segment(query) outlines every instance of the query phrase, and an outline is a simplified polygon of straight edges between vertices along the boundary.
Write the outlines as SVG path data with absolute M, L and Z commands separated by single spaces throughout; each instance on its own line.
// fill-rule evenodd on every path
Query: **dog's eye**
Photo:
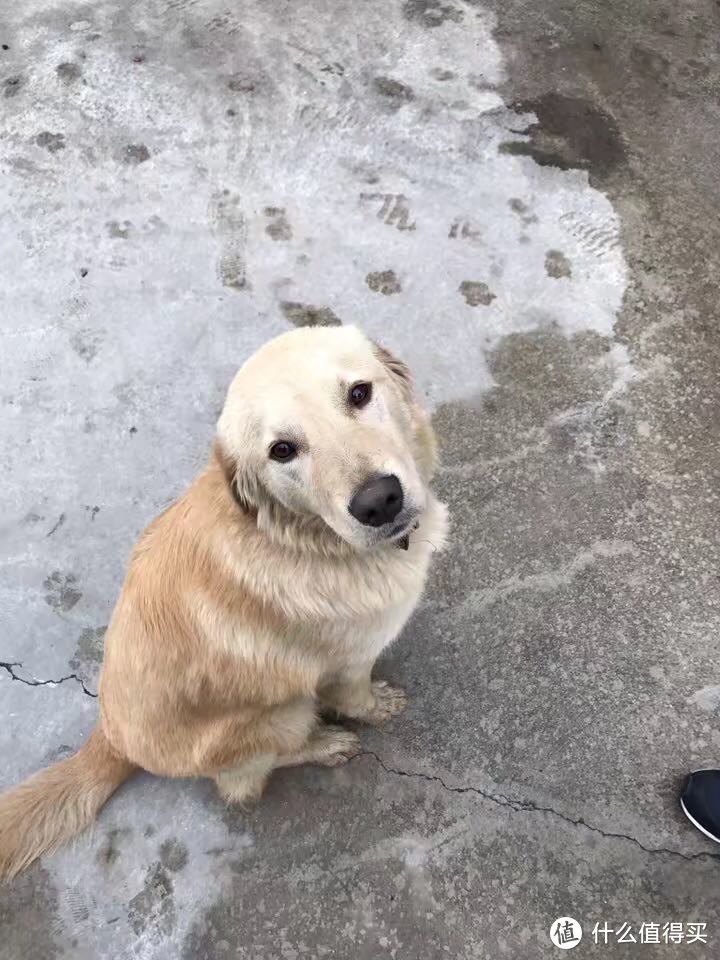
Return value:
M 286 462 L 294 458 L 297 453 L 297 448 L 292 443 L 285 441 L 278 441 L 271 446 L 269 453 L 270 457 L 275 460 L 281 462 Z
M 351 406 L 358 408 L 364 407 L 370 401 L 372 394 L 372 384 L 365 382 L 355 384 L 350 390 L 348 399 Z

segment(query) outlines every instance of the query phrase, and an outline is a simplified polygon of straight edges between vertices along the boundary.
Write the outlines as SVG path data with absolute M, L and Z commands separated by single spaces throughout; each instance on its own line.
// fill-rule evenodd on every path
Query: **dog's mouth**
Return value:
M 420 521 L 416 519 L 411 519 L 392 528 L 388 534 L 386 539 L 394 541 L 395 545 L 400 549 L 407 551 L 409 548 L 410 534 L 419 527 Z

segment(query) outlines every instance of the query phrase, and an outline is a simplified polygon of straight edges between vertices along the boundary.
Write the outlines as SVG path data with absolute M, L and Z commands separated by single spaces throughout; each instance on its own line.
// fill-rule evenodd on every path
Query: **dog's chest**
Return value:
M 407 552 L 398 547 L 387 552 L 386 561 L 369 572 L 359 573 L 352 583 L 352 589 L 357 593 L 359 601 L 373 597 L 384 597 L 383 604 L 369 603 L 367 612 L 358 611 L 357 617 L 330 618 L 322 627 L 322 643 L 331 656 L 349 663 L 373 660 L 397 637 L 412 614 L 423 593 L 432 554 L 444 545 L 447 523 L 444 505 L 434 503 L 420 529 L 414 534 Z
M 355 622 L 328 625 L 324 644 L 328 652 L 328 665 L 331 670 L 341 665 L 360 664 L 373 661 L 381 654 L 384 649 L 396 639 L 412 614 L 420 598 L 421 588 L 411 596 L 405 597 L 401 602 L 389 607 L 381 613 Z
M 272 567 L 267 567 L 265 580 L 254 580 L 255 593 L 268 595 L 267 580 L 272 579 L 272 598 L 278 605 L 277 622 L 268 621 L 260 625 L 248 623 L 241 614 L 229 621 L 207 614 L 201 619 L 211 642 L 245 663 L 304 665 L 309 671 L 323 674 L 346 665 L 371 662 L 398 636 L 422 596 L 431 556 L 443 546 L 447 522 L 445 506 L 433 501 L 418 530 L 413 532 L 408 551 L 389 544 L 381 555 L 317 561 L 311 557 L 303 568 L 290 556 L 277 555 Z M 217 626 L 217 636 L 211 633 L 213 625 Z

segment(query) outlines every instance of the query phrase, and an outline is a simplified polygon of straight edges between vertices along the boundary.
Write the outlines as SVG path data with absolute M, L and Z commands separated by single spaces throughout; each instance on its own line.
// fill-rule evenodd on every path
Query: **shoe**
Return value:
M 703 769 L 691 773 L 687 780 L 680 798 L 680 804 L 683 811 L 694 826 L 713 841 L 720 843 L 720 769 Z

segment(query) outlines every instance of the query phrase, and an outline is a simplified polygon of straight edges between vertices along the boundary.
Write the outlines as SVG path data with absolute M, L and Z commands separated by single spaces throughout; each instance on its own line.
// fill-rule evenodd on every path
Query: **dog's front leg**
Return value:
M 390 686 L 386 681 L 372 681 L 371 676 L 372 663 L 349 667 L 333 675 L 322 683 L 318 691 L 318 698 L 324 708 L 342 716 L 359 720 L 370 724 L 379 725 L 403 711 L 407 704 L 407 695 L 402 689 Z

